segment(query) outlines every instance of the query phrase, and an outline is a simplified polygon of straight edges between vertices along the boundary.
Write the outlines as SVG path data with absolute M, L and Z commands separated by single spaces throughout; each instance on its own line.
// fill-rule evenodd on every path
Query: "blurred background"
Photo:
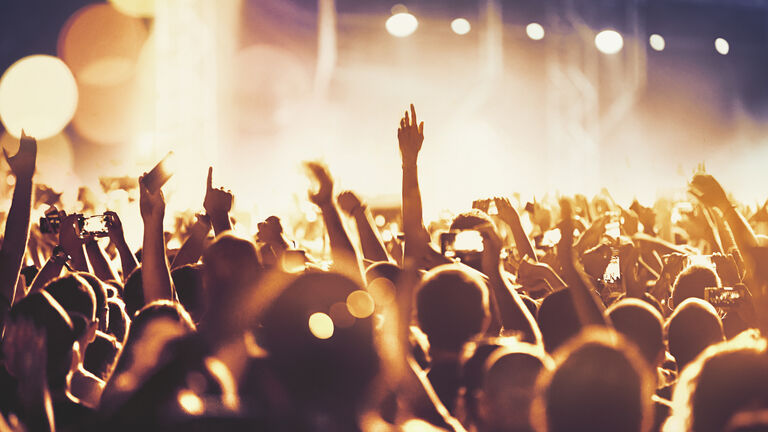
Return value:
M 400 165 L 396 135 L 399 118 L 412 101 L 426 127 L 420 167 L 426 218 L 447 210 L 468 209 L 474 197 L 519 192 L 522 201 L 553 192 L 592 194 L 604 186 L 625 206 L 635 196 L 647 205 L 660 194 L 682 193 L 692 172 L 704 163 L 736 197 L 752 205 L 765 198 L 768 155 L 768 0 L 414 0 L 401 3 L 373 0 L 0 0 L 0 111 L 2 146 L 14 152 L 21 130 L 39 138 L 39 181 L 66 195 L 85 185 L 108 192 L 121 189 L 120 182 L 146 172 L 171 149 L 177 156 L 176 174 L 166 189 L 170 209 L 200 209 L 207 165 L 214 165 L 214 183 L 233 189 L 239 211 L 257 218 L 288 208 L 306 209 L 306 183 L 300 161 L 319 158 L 327 162 L 342 187 L 351 187 L 377 205 L 400 202 Z M 9 198 L 10 177 L 2 164 L 0 190 Z

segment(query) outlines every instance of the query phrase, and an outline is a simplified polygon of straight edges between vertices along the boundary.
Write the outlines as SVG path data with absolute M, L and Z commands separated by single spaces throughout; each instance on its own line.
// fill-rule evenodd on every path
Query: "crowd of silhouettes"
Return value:
M 4 155 L 15 181 L 0 251 L 0 328 L 2 332 L 0 379 L 0 431 L 161 430 L 356 431 L 683 431 L 768 431 L 768 237 L 761 231 L 766 209 L 746 206 L 732 199 L 711 174 L 696 173 L 687 186 L 689 195 L 622 207 L 605 190 L 590 199 L 582 194 L 524 202 L 517 197 L 481 197 L 448 221 L 424 221 L 417 160 L 425 137 L 413 105 L 402 116 L 396 135 L 402 162 L 401 234 L 383 236 L 374 210 L 352 191 L 336 192 L 330 170 L 320 162 L 305 163 L 317 186 L 307 196 L 317 209 L 328 246 L 324 257 L 302 247 L 302 238 L 292 238 L 278 215 L 263 220 L 252 239 L 236 235 L 232 192 L 214 186 L 211 168 L 196 219 L 169 234 L 164 193 L 138 178 L 140 216 L 106 211 L 107 231 L 103 236 L 83 228 L 79 214 L 56 210 L 45 217 L 58 222 L 48 234 L 30 217 L 40 200 L 35 195 L 36 139 L 22 134 L 17 155 Z M 142 244 L 128 245 L 121 220 L 134 217 L 143 224 Z M 183 238 L 181 246 L 169 248 L 169 237 Z

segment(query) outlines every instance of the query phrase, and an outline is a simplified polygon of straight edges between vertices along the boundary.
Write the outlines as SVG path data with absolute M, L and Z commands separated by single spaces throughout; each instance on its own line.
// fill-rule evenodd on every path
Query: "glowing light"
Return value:
M 367 317 L 374 313 L 375 304 L 371 295 L 364 291 L 360 290 L 356 290 L 347 296 L 346 305 L 351 315 L 361 319 Z
M 389 242 L 393 240 L 393 236 L 391 232 L 387 230 L 386 230 L 382 232 L 382 240 L 385 242 Z
M 657 34 L 652 34 L 649 38 L 649 43 L 652 49 L 656 51 L 661 51 L 665 49 L 665 40 L 661 35 Z
M 204 405 L 202 399 L 190 390 L 186 389 L 179 391 L 177 398 L 179 404 L 184 411 L 189 414 L 197 416 L 202 414 L 204 410 Z
M 407 12 L 399 12 L 389 17 L 385 24 L 386 29 L 391 35 L 402 38 L 409 36 L 415 32 L 418 27 L 418 21 L 415 16 Z
M 729 53 L 730 47 L 728 41 L 722 38 L 718 37 L 719 38 L 716 38 L 714 43 L 716 51 L 720 54 L 722 55 L 726 55 Z
M 16 181 L 16 180 L 15 176 L 9 174 L 6 178 L 6 182 L 8 186 L 14 186 Z
M 542 25 L 538 23 L 533 22 L 526 26 L 526 33 L 529 38 L 533 40 L 539 40 L 543 39 L 545 35 L 545 31 Z
M 329 311 L 329 315 L 331 318 L 335 326 L 341 328 L 347 328 L 352 326 L 355 322 L 355 318 L 350 313 L 345 303 L 339 302 L 332 305 Z
M 334 334 L 334 323 L 330 316 L 324 313 L 316 312 L 309 317 L 308 325 L 311 333 L 318 339 L 329 339 Z
M 620 33 L 613 30 L 604 30 L 595 35 L 595 44 L 598 50 L 606 54 L 617 54 L 623 47 L 623 38 Z
M 155 0 L 109 0 L 109 1 L 115 9 L 119 10 L 121 13 L 135 17 L 143 18 L 146 17 L 151 17 L 154 15 L 155 5 Z
M 375 222 L 378 227 L 382 227 L 385 225 L 386 221 L 385 217 L 382 215 L 377 215 L 375 218 Z
M 463 35 L 467 34 L 471 30 L 471 26 L 468 20 L 464 18 L 457 18 L 452 21 L 450 25 L 452 30 L 459 35 Z
M 374 279 L 369 285 L 368 289 L 376 304 L 376 305 L 383 306 L 389 305 L 394 300 L 395 294 L 395 288 L 393 283 L 388 279 L 382 277 Z
M 21 59 L 9 67 L 0 79 L 0 119 L 8 132 L 19 138 L 23 127 L 27 135 L 42 139 L 56 135 L 70 122 L 76 111 L 78 100 L 78 89 L 73 75 L 67 66 L 58 58 L 46 55 L 33 55 Z

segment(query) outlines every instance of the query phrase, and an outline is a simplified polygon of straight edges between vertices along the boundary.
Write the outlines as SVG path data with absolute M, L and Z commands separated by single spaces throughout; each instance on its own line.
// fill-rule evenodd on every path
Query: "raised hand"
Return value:
M 513 207 L 508 198 L 504 197 L 495 197 L 494 201 L 500 218 L 505 221 L 511 221 L 519 219 L 519 215 L 516 209 Z
M 284 245 L 283 228 L 280 219 L 275 216 L 270 216 L 263 222 L 257 223 L 257 240 L 273 246 L 275 245 L 288 246 Z
M 12 157 L 10 157 L 5 149 L 3 149 L 3 153 L 6 160 L 14 175 L 19 179 L 31 179 L 35 171 L 37 148 L 37 144 L 35 138 L 25 135 L 22 129 L 22 135 L 20 139 L 20 145 L 17 154 Z
M 695 196 L 701 202 L 705 205 L 722 209 L 730 205 L 726 194 L 724 190 L 717 180 L 712 176 L 708 174 L 696 174 L 689 184 L 689 192 Z
M 487 214 L 489 211 L 491 199 L 478 199 L 473 201 L 472 206 L 473 209 L 477 209 Z
M 410 105 L 411 114 L 410 119 L 407 110 L 400 122 L 400 126 L 398 129 L 398 140 L 403 164 L 413 165 L 417 163 L 418 154 L 421 148 L 424 139 L 423 130 L 423 122 L 418 123 L 414 105 Z
M 163 219 L 165 211 L 165 200 L 161 188 L 154 192 L 150 192 L 148 188 L 143 184 L 143 176 L 139 179 L 140 199 L 140 212 L 145 224 L 150 223 L 154 223 L 162 226 Z
M 322 207 L 331 203 L 333 198 L 333 190 L 334 182 L 326 166 L 319 162 L 306 162 L 305 165 L 312 177 L 318 182 L 319 187 L 316 193 L 309 192 L 309 198 L 312 202 L 320 207 Z
M 59 237 L 59 243 L 70 256 L 76 253 L 77 249 L 82 247 L 84 240 L 80 235 L 80 230 L 78 221 L 79 215 L 75 214 L 67 215 L 65 211 L 60 211 L 59 214 L 60 218 Z
M 124 241 L 124 233 L 122 224 L 120 219 L 116 212 L 112 211 L 105 211 L 103 215 L 107 216 L 107 220 L 108 236 L 113 243 L 117 244 L 117 242 Z
M 212 174 L 213 168 L 209 167 L 207 179 L 207 186 L 203 206 L 209 216 L 216 217 L 228 214 L 231 210 L 233 202 L 233 195 L 230 191 L 223 188 L 213 188 Z
M 354 192 L 350 191 L 343 191 L 338 195 L 337 200 L 340 208 L 346 213 L 351 216 L 359 209 L 363 208 L 363 205 L 360 199 Z

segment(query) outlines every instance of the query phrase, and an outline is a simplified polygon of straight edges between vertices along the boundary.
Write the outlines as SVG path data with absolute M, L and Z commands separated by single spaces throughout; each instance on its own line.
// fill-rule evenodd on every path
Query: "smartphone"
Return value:
M 39 225 L 41 233 L 46 234 L 58 234 L 60 226 L 60 218 L 58 210 L 54 207 L 45 212 L 45 216 L 39 219 Z
M 95 215 L 97 216 L 82 217 L 78 220 L 80 228 L 80 236 L 84 237 L 89 235 L 93 237 L 104 237 L 108 236 L 109 222 L 109 216 L 105 215 Z
M 173 170 L 174 154 L 171 150 L 152 170 L 143 177 L 142 181 L 145 186 L 152 193 L 153 193 L 160 189 L 174 174 Z
M 454 230 L 446 232 L 440 234 L 441 251 L 444 255 L 450 257 L 459 257 L 463 255 L 474 253 L 482 253 L 483 249 L 483 242 L 481 234 L 475 230 Z
M 612 241 L 617 242 L 619 238 L 621 233 L 620 228 L 621 227 L 620 222 L 620 212 L 610 212 L 610 219 L 605 227 L 605 232 L 607 236 L 611 238 Z
M 733 287 L 709 287 L 705 288 L 705 300 L 714 306 L 720 308 L 727 308 L 735 306 L 745 298 L 746 294 L 745 286 L 740 285 L 736 285 Z

